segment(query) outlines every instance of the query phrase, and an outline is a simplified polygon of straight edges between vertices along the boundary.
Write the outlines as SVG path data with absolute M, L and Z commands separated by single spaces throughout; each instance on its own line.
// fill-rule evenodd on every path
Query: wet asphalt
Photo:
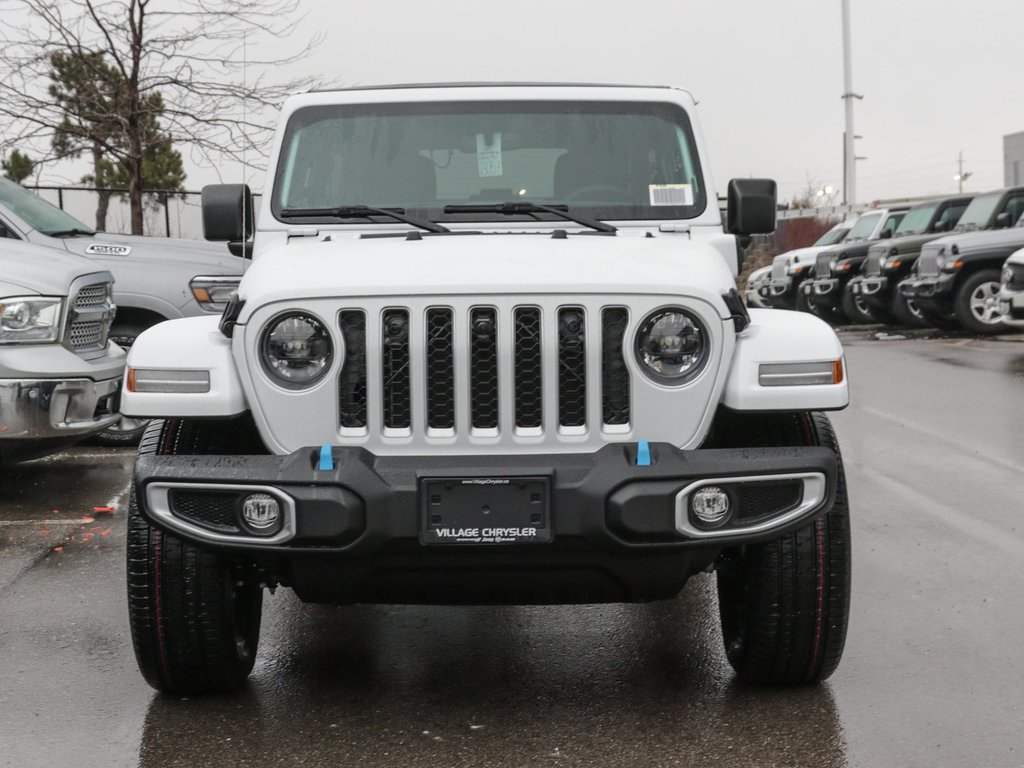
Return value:
M 721 648 L 713 576 L 695 577 L 676 601 L 647 605 L 518 608 L 374 607 L 332 608 L 302 605 L 286 589 L 266 598 L 260 656 L 247 690 L 235 696 L 181 698 L 158 695 L 146 686 L 136 669 L 127 628 L 124 581 L 124 508 L 132 452 L 86 446 L 0 474 L 0 765 L 7 766 L 687 766 L 1024 766 L 1024 344 L 1024 335 L 997 340 L 888 338 L 862 331 L 843 332 L 853 392 L 852 406 L 832 416 L 844 450 L 853 514 L 855 589 L 846 655 L 836 674 L 822 687 L 769 691 L 736 685 Z

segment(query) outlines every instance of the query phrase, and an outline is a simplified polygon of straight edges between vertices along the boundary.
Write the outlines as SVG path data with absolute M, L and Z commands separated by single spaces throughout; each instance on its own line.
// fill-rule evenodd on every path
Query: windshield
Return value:
M 896 237 L 907 235 L 918 234 L 924 233 L 934 214 L 938 206 L 938 202 L 915 207 L 909 210 L 894 233 Z
M 1002 192 L 992 194 L 982 195 L 974 198 L 967 207 L 957 224 L 960 229 L 969 230 L 983 228 L 987 225 L 996 211 L 998 205 L 1002 198 Z
M 73 230 L 81 230 L 86 233 L 92 233 L 93 229 L 19 185 L 7 179 L 0 178 L 0 204 L 3 204 L 32 228 L 46 235 Z
M 835 244 L 843 240 L 850 230 L 846 227 L 838 227 L 830 230 L 813 243 L 813 246 L 826 246 Z
M 862 215 L 851 229 L 845 239 L 846 242 L 867 239 L 872 233 L 882 215 L 882 213 Z
M 666 103 L 558 102 L 431 102 L 396 104 L 316 106 L 295 111 L 286 128 L 272 199 L 273 214 L 356 205 L 400 208 L 431 221 L 480 221 L 494 218 L 493 213 L 460 210 L 444 213 L 444 207 L 516 202 L 563 205 L 597 219 L 660 219 L 697 217 L 708 204 L 689 120 L 682 107 Z M 525 218 L 555 218 L 546 213 L 522 214 Z

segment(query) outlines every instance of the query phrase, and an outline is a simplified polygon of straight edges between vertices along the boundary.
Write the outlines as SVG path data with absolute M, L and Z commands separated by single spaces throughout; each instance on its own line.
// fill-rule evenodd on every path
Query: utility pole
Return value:
M 845 103 L 844 164 L 844 205 L 856 205 L 856 155 L 854 143 L 855 139 L 853 108 L 853 99 L 863 99 L 862 95 L 854 94 L 852 82 L 851 42 L 849 0 L 841 0 L 844 67 L 844 92 L 842 98 Z
M 972 175 L 972 172 L 965 172 L 963 169 L 964 165 L 962 149 L 958 156 L 958 173 L 953 179 L 958 182 L 959 188 L 959 193 L 963 194 L 965 181 Z

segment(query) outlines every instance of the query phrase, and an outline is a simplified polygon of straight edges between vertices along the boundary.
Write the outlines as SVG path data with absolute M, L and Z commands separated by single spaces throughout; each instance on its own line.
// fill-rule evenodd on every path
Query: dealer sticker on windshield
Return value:
M 649 184 L 650 206 L 689 206 L 693 204 L 693 196 L 691 184 Z

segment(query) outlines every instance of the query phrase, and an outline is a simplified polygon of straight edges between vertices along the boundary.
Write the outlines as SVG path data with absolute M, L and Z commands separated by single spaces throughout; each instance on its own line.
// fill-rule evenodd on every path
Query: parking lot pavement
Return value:
M 952 338 L 878 338 L 870 329 L 844 333 L 853 397 L 850 409 L 834 415 L 847 466 L 854 525 L 854 595 L 846 657 L 829 684 L 816 688 L 778 691 L 737 686 L 721 651 L 713 576 L 698 577 L 675 602 L 648 605 L 505 608 L 353 607 L 336 609 L 302 605 L 284 589 L 267 598 L 260 656 L 249 687 L 236 697 L 166 698 L 148 690 L 135 668 L 127 627 L 123 577 L 124 505 L 131 454 L 84 447 L 0 476 L 0 766 L 234 766 L 239 765 L 464 766 L 1019 766 L 1024 765 L 1024 669 L 1019 650 L 1024 621 L 1019 594 L 1024 563 L 1024 529 L 1020 522 L 1024 469 L 1024 347 L 1014 341 Z

